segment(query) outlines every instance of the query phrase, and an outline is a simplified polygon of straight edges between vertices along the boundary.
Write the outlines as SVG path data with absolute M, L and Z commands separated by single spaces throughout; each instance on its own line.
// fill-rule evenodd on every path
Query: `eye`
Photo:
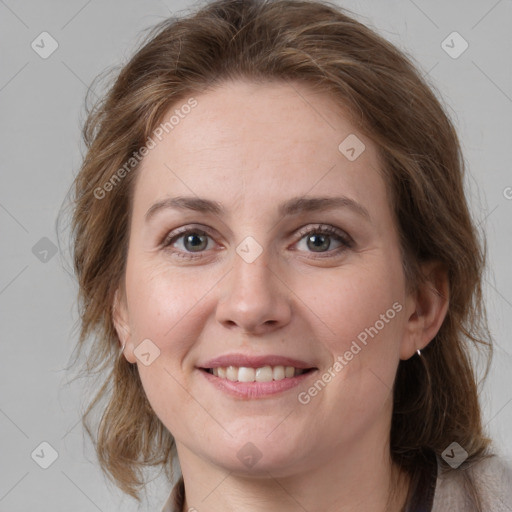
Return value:
M 300 239 L 295 245 L 299 246 L 299 250 L 303 251 L 316 253 L 321 257 L 331 257 L 335 256 L 354 245 L 350 236 L 343 231 L 330 225 L 319 225 L 298 231 Z M 161 243 L 161 248 L 170 250 L 173 255 L 179 258 L 192 259 L 203 257 L 205 251 L 212 249 L 215 244 L 210 234 L 205 230 L 193 227 L 184 227 L 176 230 L 168 234 Z M 331 247 L 337 244 L 337 247 Z
M 329 253 L 324 256 L 319 257 L 328 257 L 336 255 L 353 246 L 353 240 L 343 231 L 330 225 L 319 225 L 314 227 L 301 230 L 298 235 L 302 237 L 296 245 L 300 245 L 303 240 L 302 249 L 308 252 L 321 253 Z M 332 248 L 333 240 L 339 247 Z
M 213 240 L 210 235 L 204 230 L 196 228 L 181 228 L 170 233 L 166 236 L 161 245 L 164 248 L 170 249 L 178 257 L 189 259 L 193 259 L 201 256 L 202 252 L 212 248 L 209 242 Z M 178 249 L 171 249 L 171 246 L 176 246 Z M 196 255 L 192 253 L 200 253 Z

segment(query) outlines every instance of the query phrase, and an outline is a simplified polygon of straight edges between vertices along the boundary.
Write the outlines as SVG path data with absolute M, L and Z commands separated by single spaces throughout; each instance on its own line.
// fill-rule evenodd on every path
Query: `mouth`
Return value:
M 244 400 L 253 399 L 261 399 L 278 395 L 294 388 L 302 383 L 319 369 L 301 360 L 275 355 L 258 356 L 241 354 L 228 354 L 204 362 L 196 367 L 199 371 L 214 388 L 232 397 Z
M 297 368 L 293 366 L 276 365 L 272 366 L 268 365 L 255 368 L 242 366 L 240 367 L 230 365 L 225 367 L 221 366 L 210 368 L 199 368 L 203 371 L 221 379 L 227 380 L 233 382 L 240 382 L 247 383 L 258 382 L 263 383 L 265 382 L 280 381 L 293 378 L 313 371 L 317 368 Z

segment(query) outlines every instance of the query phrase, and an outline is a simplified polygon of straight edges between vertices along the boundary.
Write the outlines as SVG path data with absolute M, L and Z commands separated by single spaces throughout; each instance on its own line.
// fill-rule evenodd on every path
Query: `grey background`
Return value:
M 0 0 L 0 112 L 1 168 L 0 209 L 1 242 L 0 301 L 1 329 L 0 394 L 0 512 L 33 510 L 124 511 L 139 510 L 135 502 L 124 496 L 103 477 L 80 423 L 80 409 L 84 402 L 83 381 L 66 384 L 71 377 L 65 370 L 76 339 L 76 286 L 70 274 L 70 259 L 65 246 L 53 256 L 51 249 L 57 244 L 55 219 L 81 161 L 80 127 L 86 88 L 97 74 L 128 59 L 140 38 L 141 30 L 194 4 L 184 1 L 168 1 Z M 512 97 L 512 0 L 432 1 L 421 0 L 359 1 L 338 2 L 413 56 L 438 90 L 458 128 L 469 168 L 468 185 L 474 215 L 487 235 L 490 270 L 486 277 L 486 299 L 497 352 L 482 397 L 486 426 L 503 456 L 512 458 L 512 351 L 509 333 L 512 329 L 512 275 L 510 271 L 512 195 L 510 165 Z M 160 475 L 147 486 L 148 500 L 140 510 L 159 510 L 170 489 Z M 51 56 L 44 60 L 30 46 L 43 30 L 49 32 L 60 46 Z M 470 44 L 467 50 L 455 60 L 446 53 L 440 43 L 455 30 Z M 45 440 L 58 452 L 58 459 L 47 469 L 42 469 L 30 455 Z

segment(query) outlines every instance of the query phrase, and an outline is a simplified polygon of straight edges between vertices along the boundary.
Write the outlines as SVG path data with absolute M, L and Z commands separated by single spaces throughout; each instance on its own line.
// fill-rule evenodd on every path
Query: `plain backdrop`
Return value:
M 79 168 L 83 149 L 80 136 L 86 90 L 94 78 L 106 69 L 124 63 L 134 51 L 144 29 L 193 5 L 188 1 L 0 0 L 0 137 L 1 143 L 0 234 L 0 304 L 1 328 L 0 391 L 0 512 L 71 510 L 75 512 L 159 510 L 170 489 L 160 475 L 147 486 L 147 500 L 141 508 L 110 484 L 100 472 L 92 447 L 80 424 L 83 381 L 66 384 L 71 377 L 65 369 L 76 341 L 76 286 L 70 273 L 70 259 L 65 243 L 59 251 L 55 221 L 72 181 Z M 468 165 L 468 192 L 475 219 L 487 235 L 489 263 L 485 289 L 490 325 L 495 341 L 495 358 L 482 395 L 486 426 L 500 453 L 509 459 L 512 454 L 512 352 L 510 338 L 512 327 L 512 275 L 510 271 L 512 198 L 510 156 L 512 129 L 512 0 L 388 0 L 337 1 L 413 57 L 439 93 L 459 131 Z M 51 55 L 43 55 L 59 45 Z M 40 466 L 53 462 L 46 470 Z

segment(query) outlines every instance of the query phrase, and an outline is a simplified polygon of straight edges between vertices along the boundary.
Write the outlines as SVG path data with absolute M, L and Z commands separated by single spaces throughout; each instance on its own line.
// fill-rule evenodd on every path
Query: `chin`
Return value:
M 202 455 L 216 465 L 222 467 L 227 471 L 240 475 L 268 477 L 270 475 L 283 477 L 295 472 L 304 460 L 305 455 L 304 450 L 299 451 L 296 446 L 304 446 L 303 442 L 297 442 L 288 435 L 287 439 L 270 439 L 267 434 L 239 437 L 235 440 L 231 439 L 226 443 L 218 443 L 216 452 L 206 451 L 210 447 L 206 447 Z

